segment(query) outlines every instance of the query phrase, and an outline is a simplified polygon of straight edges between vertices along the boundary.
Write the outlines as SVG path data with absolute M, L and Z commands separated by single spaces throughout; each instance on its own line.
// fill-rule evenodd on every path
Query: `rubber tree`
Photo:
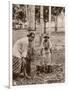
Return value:
M 17 19 L 18 19 L 23 22 L 25 22 L 26 18 L 26 13 L 25 6 L 24 5 L 20 5 L 20 7 L 16 14 L 17 14 Z
M 40 24 L 40 6 L 36 5 L 35 8 L 35 31 L 36 29 L 36 20 L 38 24 L 39 22 Z
M 12 4 L 12 16 L 14 20 L 16 17 L 17 11 L 18 11 L 20 7 L 19 4 Z
M 46 33 L 46 24 L 49 20 L 49 6 L 43 6 L 43 14 L 44 26 L 44 33 Z
M 57 19 L 58 15 L 60 15 L 62 10 L 64 10 L 64 7 L 52 7 L 51 9 L 51 13 L 55 18 L 55 32 L 57 32 Z

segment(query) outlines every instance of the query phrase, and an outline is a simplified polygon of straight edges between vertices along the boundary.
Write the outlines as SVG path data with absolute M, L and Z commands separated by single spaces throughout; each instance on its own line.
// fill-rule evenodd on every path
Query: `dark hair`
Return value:
M 44 38 L 48 38 L 49 40 L 49 36 L 45 36 Z
M 27 35 L 29 38 L 30 36 L 33 37 L 36 35 L 32 32 Z

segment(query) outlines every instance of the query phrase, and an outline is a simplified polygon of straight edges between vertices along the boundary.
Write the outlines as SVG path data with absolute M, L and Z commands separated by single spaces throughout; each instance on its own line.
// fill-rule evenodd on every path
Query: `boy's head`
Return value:
M 44 40 L 48 40 L 50 38 L 49 35 L 50 34 L 44 34 L 44 37 L 43 35 Z

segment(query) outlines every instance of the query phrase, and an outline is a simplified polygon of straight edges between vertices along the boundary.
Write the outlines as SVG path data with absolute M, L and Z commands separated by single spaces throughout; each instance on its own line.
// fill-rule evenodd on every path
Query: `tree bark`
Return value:
M 55 32 L 57 32 L 57 16 L 55 16 Z

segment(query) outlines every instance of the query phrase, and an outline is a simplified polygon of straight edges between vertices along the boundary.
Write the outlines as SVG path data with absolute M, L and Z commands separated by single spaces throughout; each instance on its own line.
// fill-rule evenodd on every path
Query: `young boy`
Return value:
M 52 44 L 50 40 L 49 34 L 44 34 L 43 39 L 41 52 L 43 58 L 42 63 L 44 65 L 51 65 L 51 60 L 52 48 Z

